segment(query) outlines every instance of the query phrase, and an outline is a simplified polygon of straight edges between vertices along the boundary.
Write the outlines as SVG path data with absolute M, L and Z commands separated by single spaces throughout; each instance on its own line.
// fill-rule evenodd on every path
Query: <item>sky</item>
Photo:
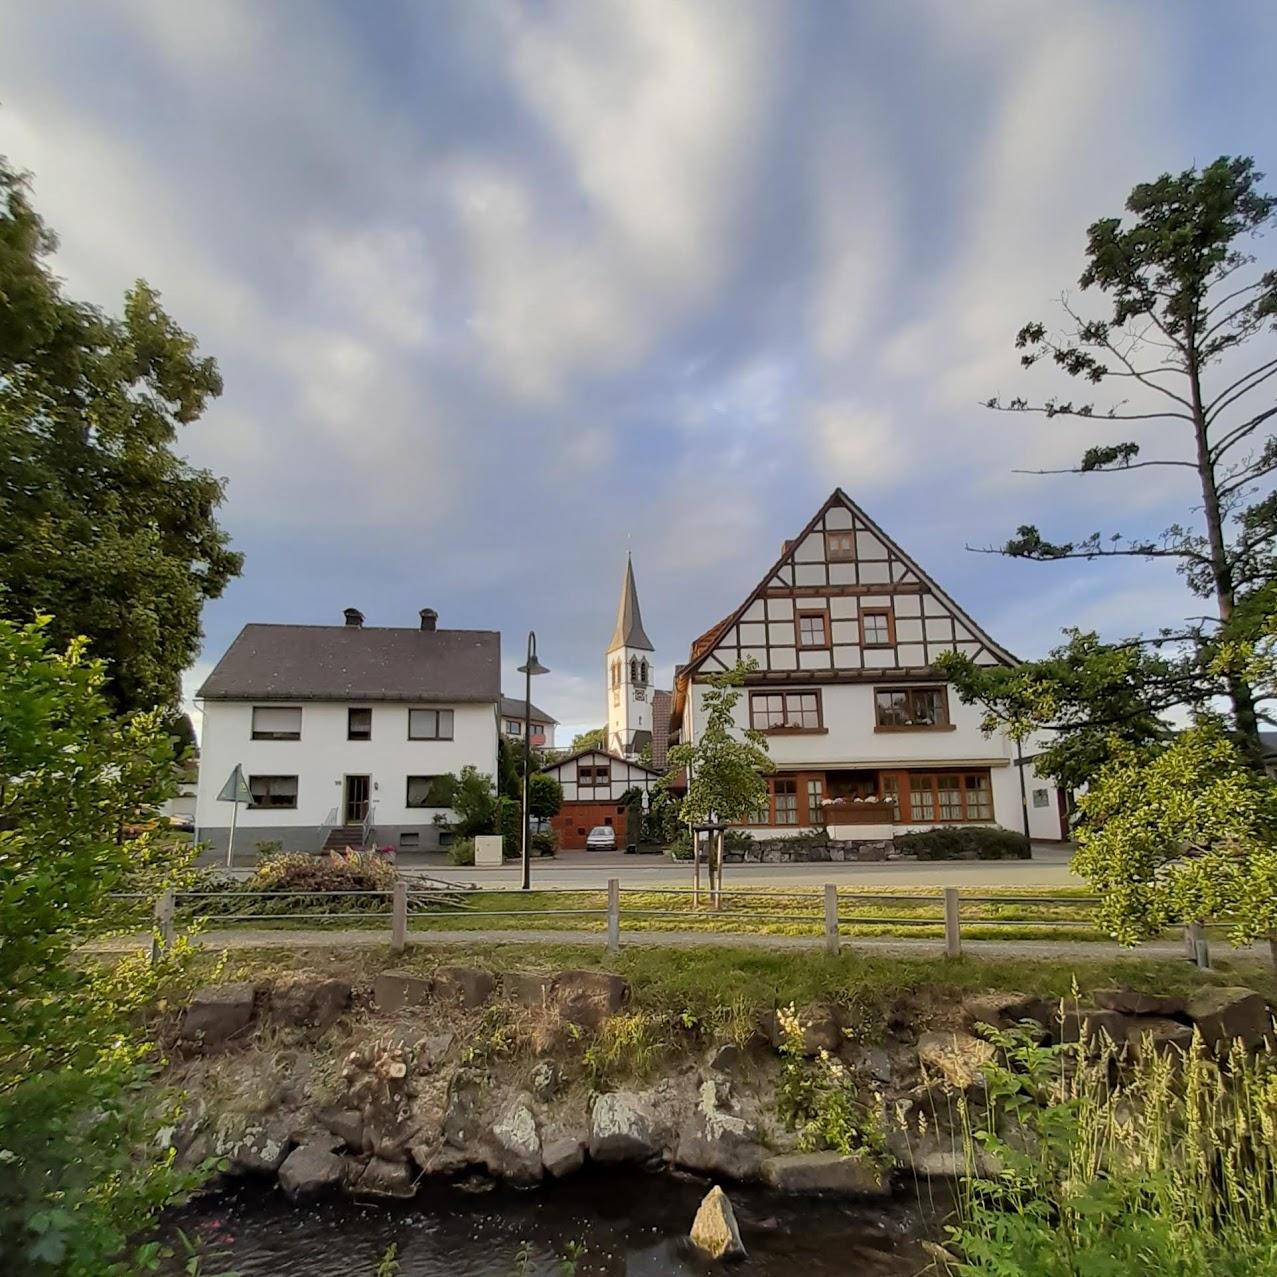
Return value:
M 1039 478 L 1014 471 L 1070 464 L 1096 438 L 1098 425 L 988 412 L 983 399 L 1058 391 L 1050 371 L 1021 371 L 1012 337 L 1026 319 L 1058 320 L 1060 299 L 1100 307 L 1076 287 L 1089 222 L 1118 212 L 1132 185 L 1228 154 L 1251 154 L 1277 185 L 1277 114 L 1271 109 L 1277 5 L 1245 2 L 962 0 L 378 1 L 264 0 L 0 0 L 0 153 L 33 174 L 35 204 L 61 238 L 55 266 L 71 294 L 113 309 L 141 276 L 221 367 L 226 392 L 179 440 L 188 458 L 228 480 L 221 520 L 246 558 L 244 574 L 206 608 L 204 653 L 185 681 L 189 695 L 245 622 L 337 623 L 350 605 L 376 625 L 415 625 L 418 608 L 435 607 L 442 626 L 501 630 L 507 693 L 531 627 L 549 669 L 532 697 L 571 733 L 605 721 L 605 657 L 628 549 L 663 685 L 695 636 L 737 606 L 836 485 L 842 487 L 1003 644 L 1022 657 L 1042 656 L 1070 624 L 1118 638 L 1194 612 L 1174 571 L 1141 563 L 1036 565 L 975 553 L 1031 521 L 1056 540 L 1097 530 L 1144 533 L 1197 516 L 1187 470 Z

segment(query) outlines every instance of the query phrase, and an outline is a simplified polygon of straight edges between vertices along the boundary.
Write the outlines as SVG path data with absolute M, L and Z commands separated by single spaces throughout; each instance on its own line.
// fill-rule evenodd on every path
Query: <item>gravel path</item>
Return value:
M 1110 943 L 1076 941 L 968 940 L 962 944 L 966 955 L 999 959 L 1014 958 L 1100 960 L 1127 958 L 1137 960 L 1184 959 L 1184 947 L 1181 941 L 1157 941 L 1131 948 Z M 212 950 L 373 947 L 388 944 L 387 932 L 381 929 L 343 930 L 274 930 L 245 928 L 208 931 L 199 937 L 199 944 Z M 776 949 L 818 949 L 824 944 L 822 936 L 798 936 L 667 931 L 622 932 L 621 946 L 722 947 Z M 409 933 L 409 945 L 592 944 L 603 946 L 601 933 L 563 930 L 440 931 Z M 842 938 L 842 951 L 901 956 L 940 956 L 944 945 L 936 939 Z M 92 953 L 126 952 L 150 946 L 150 936 L 134 935 L 86 945 L 84 951 Z M 1255 945 L 1240 949 L 1219 945 L 1218 957 L 1264 959 L 1268 956 L 1267 946 Z

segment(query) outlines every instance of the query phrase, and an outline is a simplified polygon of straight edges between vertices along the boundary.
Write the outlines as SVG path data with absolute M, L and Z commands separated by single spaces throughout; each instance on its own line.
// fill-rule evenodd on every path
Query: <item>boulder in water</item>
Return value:
M 720 1186 L 714 1186 L 702 1201 L 691 1228 L 690 1240 L 696 1248 L 711 1258 L 717 1260 L 745 1258 L 748 1253 L 742 1242 L 731 1201 Z

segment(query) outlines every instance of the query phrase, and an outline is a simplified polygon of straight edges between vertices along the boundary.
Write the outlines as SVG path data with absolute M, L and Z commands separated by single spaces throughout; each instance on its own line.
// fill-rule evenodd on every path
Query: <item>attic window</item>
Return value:
M 846 531 L 826 531 L 825 536 L 826 557 L 828 561 L 853 561 L 856 556 L 855 533 L 847 529 Z

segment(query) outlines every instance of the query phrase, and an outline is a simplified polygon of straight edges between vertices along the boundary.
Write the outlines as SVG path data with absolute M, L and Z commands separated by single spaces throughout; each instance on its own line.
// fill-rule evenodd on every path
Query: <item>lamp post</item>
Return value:
M 529 806 L 531 744 L 530 739 L 530 697 L 532 676 L 549 673 L 548 668 L 541 665 L 537 657 L 535 631 L 529 631 L 526 663 L 517 669 L 525 675 L 524 755 L 522 790 L 523 819 L 521 857 L 522 876 L 521 889 L 527 891 L 530 887 L 530 826 L 531 816 Z

